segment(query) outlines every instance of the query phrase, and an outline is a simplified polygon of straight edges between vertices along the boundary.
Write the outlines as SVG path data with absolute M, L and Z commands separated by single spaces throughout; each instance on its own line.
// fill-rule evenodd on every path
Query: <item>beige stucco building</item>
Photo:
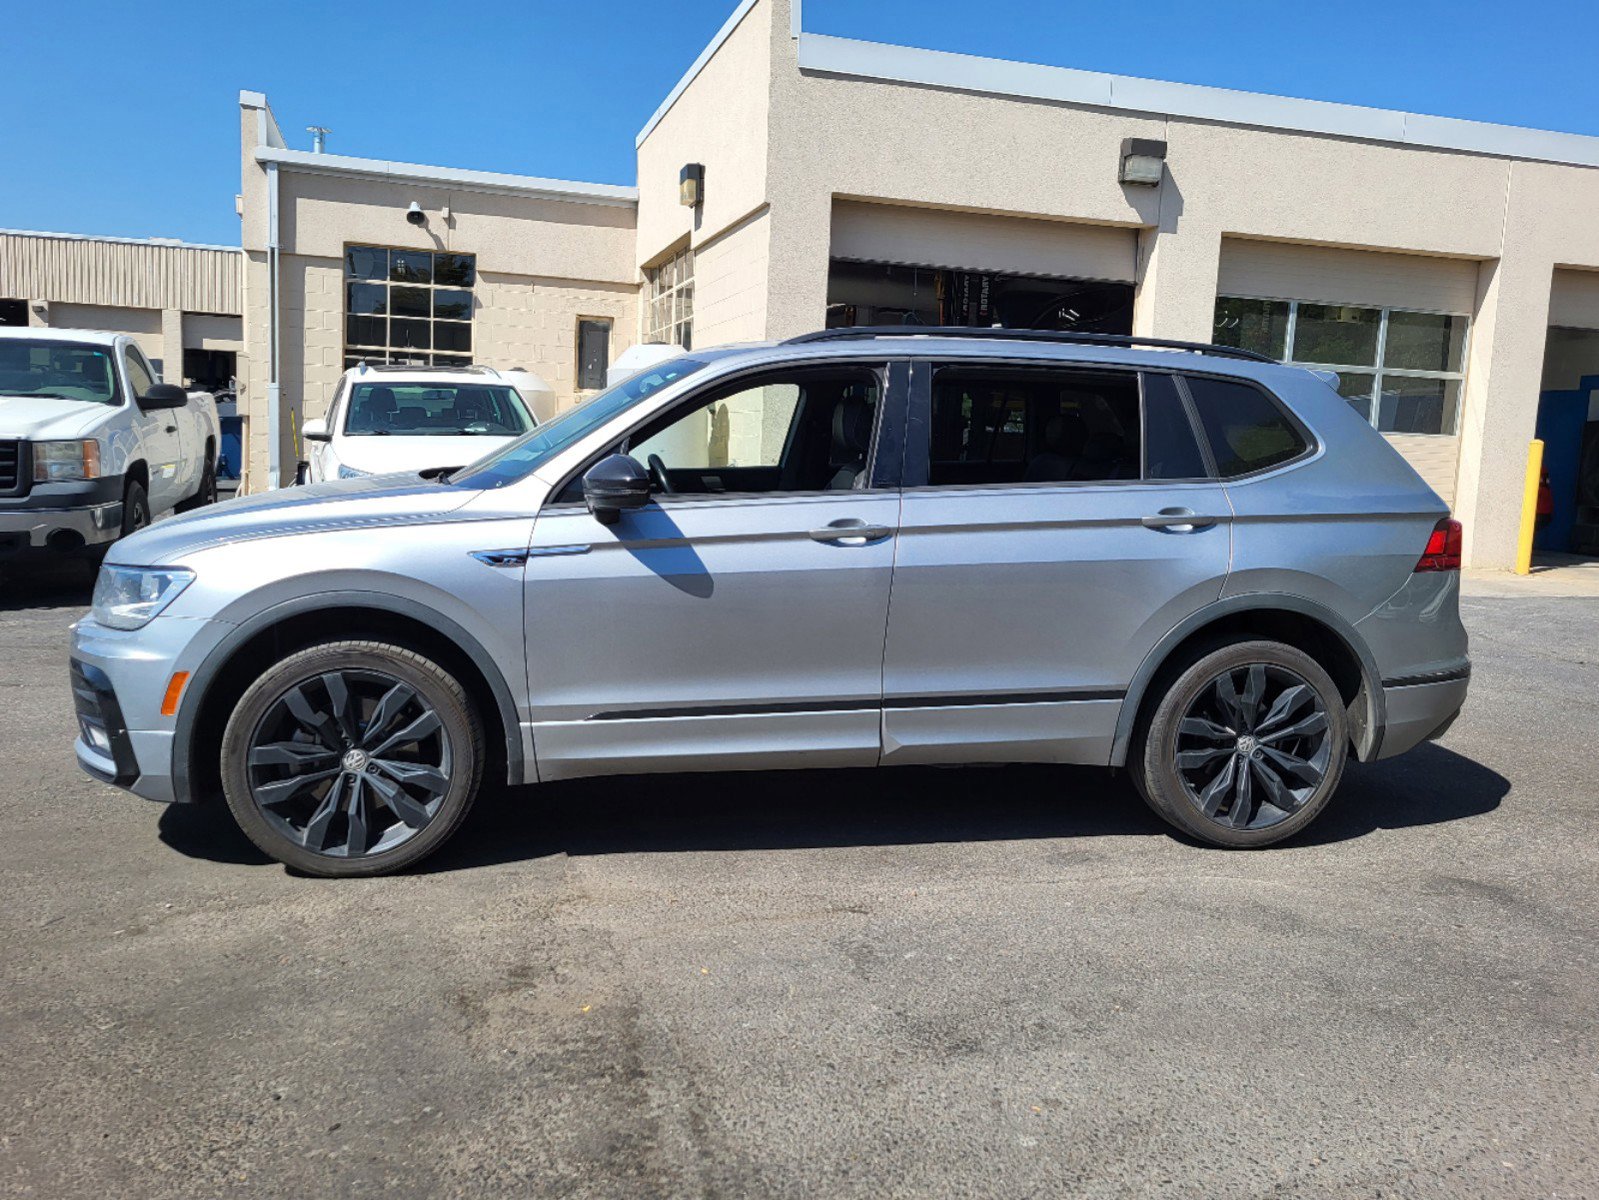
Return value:
M 382 358 L 524 367 L 544 376 L 565 406 L 602 382 L 604 365 L 636 340 L 700 345 L 786 336 L 833 323 L 1023 324 L 1241 344 L 1338 372 L 1342 389 L 1456 509 L 1474 565 L 1507 566 L 1514 556 L 1527 445 L 1538 426 L 1541 394 L 1599 384 L 1599 139 L 874 44 L 803 32 L 798 0 L 744 0 L 637 135 L 637 189 L 290 150 L 263 95 L 240 93 L 242 243 L 234 309 L 242 313 L 241 410 L 248 420 L 248 488 L 285 481 L 294 471 L 299 421 L 320 414 L 345 364 Z M 0 296 L 45 294 L 46 284 L 12 285 L 0 242 Z M 686 205 L 679 181 L 698 167 L 701 194 Z M 1550 443 L 1551 460 L 1569 460 L 1581 447 Z M 163 314 L 189 302 L 160 300 Z

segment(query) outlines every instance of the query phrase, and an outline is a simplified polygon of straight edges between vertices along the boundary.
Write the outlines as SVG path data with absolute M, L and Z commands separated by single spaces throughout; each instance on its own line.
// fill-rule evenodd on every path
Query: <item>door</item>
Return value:
M 525 579 L 530 712 L 541 780 L 604 773 L 876 764 L 879 748 L 883 651 L 899 504 L 897 478 L 906 368 L 854 364 L 763 375 L 709 387 L 609 446 L 648 464 L 657 488 L 653 502 L 603 526 L 582 505 L 580 471 L 535 521 Z
M 148 496 L 151 511 L 158 514 L 172 508 L 188 494 L 183 489 L 188 480 L 184 474 L 185 456 L 182 428 L 187 422 L 187 413 L 177 409 L 154 409 L 147 411 L 137 408 L 137 397 L 145 394 L 156 381 L 155 374 L 140 350 L 131 344 L 125 348 L 124 359 L 126 375 L 134 397 L 135 426 L 139 431 L 140 451 L 147 465 L 149 480 Z
M 1186 402 L 1168 375 L 1079 368 L 969 363 L 916 364 L 890 625 L 885 652 L 883 762 L 1048 761 L 1106 764 L 1126 687 L 1147 653 L 1177 622 L 1219 596 L 1229 566 L 1231 511 L 1200 450 Z

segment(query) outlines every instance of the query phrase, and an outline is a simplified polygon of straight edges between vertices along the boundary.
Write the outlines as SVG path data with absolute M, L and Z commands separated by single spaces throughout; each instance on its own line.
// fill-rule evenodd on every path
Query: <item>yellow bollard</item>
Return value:
M 1515 573 L 1521 575 L 1530 575 L 1544 444 L 1541 440 L 1535 439 L 1530 442 L 1526 470 Z

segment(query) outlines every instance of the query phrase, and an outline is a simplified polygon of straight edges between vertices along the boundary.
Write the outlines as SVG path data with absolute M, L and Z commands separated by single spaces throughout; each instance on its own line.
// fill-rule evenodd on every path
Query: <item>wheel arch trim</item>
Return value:
M 291 618 L 317 612 L 364 608 L 383 610 L 424 623 L 449 639 L 483 675 L 494 697 L 505 745 L 508 783 L 515 785 L 526 782 L 526 761 L 515 699 L 497 664 L 477 639 L 459 624 L 430 607 L 409 598 L 372 591 L 346 590 L 292 598 L 263 609 L 234 627 L 209 652 L 191 676 L 175 726 L 172 759 L 174 790 L 177 801 L 193 801 L 189 771 L 194 728 L 208 692 L 233 654 L 261 631 Z
M 1110 766 L 1125 767 L 1135 727 L 1151 682 L 1182 642 L 1211 623 L 1240 613 L 1282 611 L 1315 620 L 1338 638 L 1359 663 L 1367 705 L 1366 719 L 1356 750 L 1359 761 L 1369 761 L 1379 750 L 1386 717 L 1384 694 L 1380 670 L 1370 650 L 1351 623 L 1326 606 L 1307 597 L 1284 593 L 1253 593 L 1222 598 L 1194 612 L 1163 636 L 1144 658 L 1130 682 L 1117 723 L 1111 751 Z

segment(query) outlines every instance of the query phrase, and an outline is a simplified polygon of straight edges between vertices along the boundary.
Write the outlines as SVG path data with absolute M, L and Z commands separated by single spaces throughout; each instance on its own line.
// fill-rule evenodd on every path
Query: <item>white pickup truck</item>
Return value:
M 160 382 L 145 356 L 129 336 L 95 331 L 13 327 L 0 329 L 0 567 L 31 555 L 98 556 L 109 543 L 169 511 L 210 503 L 216 498 L 216 465 L 221 433 L 212 396 Z

